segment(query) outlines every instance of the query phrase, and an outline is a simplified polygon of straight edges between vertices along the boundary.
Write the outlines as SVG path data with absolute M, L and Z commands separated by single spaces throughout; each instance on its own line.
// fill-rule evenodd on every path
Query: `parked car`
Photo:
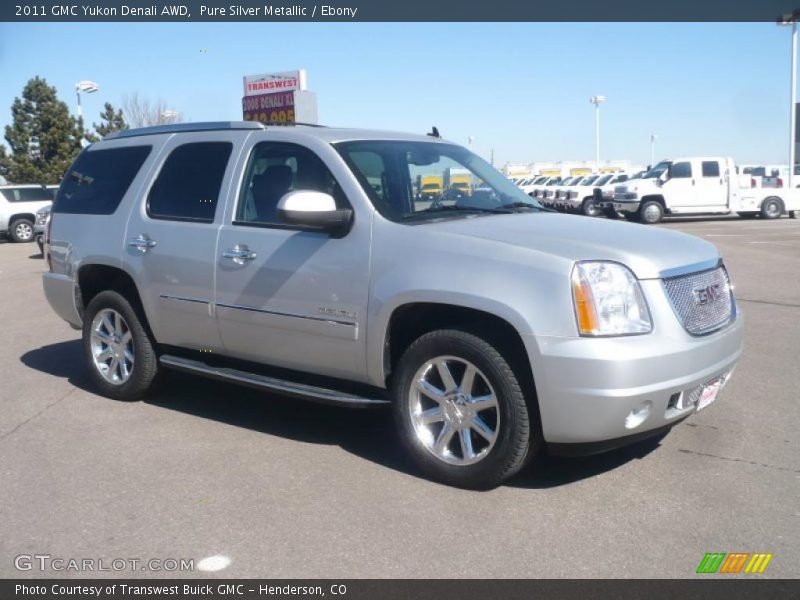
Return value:
M 771 190 L 759 188 L 743 188 L 732 158 L 720 157 L 690 157 L 660 162 L 639 180 L 616 186 L 614 198 L 614 208 L 629 219 L 651 224 L 659 222 L 665 215 L 729 214 L 734 212 L 746 217 L 758 215 L 766 219 L 779 218 L 784 212 L 798 209 L 785 203 L 794 199 L 789 194 L 785 200 Z
M 51 211 L 52 205 L 41 207 L 37 212 L 35 216 L 34 232 L 35 238 L 41 254 L 44 256 L 44 248 L 45 238 L 49 222 L 50 222 Z
M 629 176 L 625 175 L 621 175 L 617 178 L 612 179 L 604 184 L 594 189 L 594 205 L 598 215 L 603 214 L 610 218 L 619 218 L 619 215 L 614 208 L 614 191 L 618 184 L 628 182 L 632 182 L 642 177 L 647 171 L 639 171 Z
M 0 186 L 0 233 L 5 234 L 14 242 L 32 242 L 35 238 L 34 234 L 35 214 L 38 209 L 51 204 L 54 196 L 53 186 L 33 185 L 8 185 Z
M 544 185 L 549 177 L 544 176 L 540 176 L 527 179 L 518 184 L 518 186 L 524 193 L 529 195 L 534 189 L 540 185 Z
M 602 187 L 606 185 L 620 183 L 628 180 L 628 175 L 623 173 L 611 173 L 589 178 L 582 181 L 576 186 L 568 190 L 566 198 L 566 208 L 571 211 L 578 212 L 586 216 L 597 216 L 602 213 L 602 208 L 596 204 L 596 201 L 598 193 L 602 194 Z
M 532 189 L 528 193 L 528 195 L 541 201 L 546 196 L 545 191 L 550 187 L 558 185 L 562 182 L 562 178 L 559 176 L 547 176 L 544 181 L 532 186 Z
M 594 453 L 660 434 L 712 402 L 729 378 L 742 350 L 742 326 L 727 272 L 716 247 L 704 240 L 671 230 L 651 230 L 623 222 L 578 218 L 545 210 L 481 158 L 459 145 L 426 136 L 306 126 L 267 127 L 255 122 L 173 124 L 115 133 L 85 148 L 70 168 L 53 207 L 44 290 L 53 311 L 82 332 L 82 348 L 95 388 L 110 397 L 129 401 L 147 396 L 166 368 L 343 406 L 392 405 L 398 439 L 416 464 L 435 479 L 458 486 L 486 488 L 507 480 L 547 447 L 553 453 Z M 446 168 L 466 169 L 480 184 L 472 194 L 427 207 L 414 202 L 414 172 L 439 172 Z M 369 181 L 378 175 L 388 184 L 376 191 Z
M 569 208 L 568 199 L 570 191 L 578 186 L 588 183 L 592 183 L 598 176 L 594 175 L 581 175 L 573 178 L 566 183 L 556 187 L 550 206 L 560 211 L 564 211 Z

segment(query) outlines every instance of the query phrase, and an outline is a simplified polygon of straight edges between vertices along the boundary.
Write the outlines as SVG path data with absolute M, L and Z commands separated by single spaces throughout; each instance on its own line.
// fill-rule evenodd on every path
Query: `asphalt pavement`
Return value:
M 399 450 L 388 410 L 361 411 L 317 405 L 175 373 L 161 392 L 144 402 L 118 402 L 95 395 L 86 373 L 77 333 L 56 317 L 43 297 L 40 277 L 46 267 L 34 244 L 0 244 L 0 577 L 187 576 L 295 578 L 329 577 L 478 578 L 598 577 L 691 578 L 706 552 L 766 552 L 774 555 L 762 577 L 800 576 L 800 404 L 796 385 L 800 377 L 800 220 L 721 219 L 685 219 L 660 226 L 696 234 L 718 245 L 728 265 L 745 322 L 745 351 L 733 378 L 714 405 L 688 419 L 660 441 L 587 458 L 542 458 L 508 484 L 488 492 L 463 491 L 428 481 L 411 468 Z M 121 571 L 83 572 L 16 568 L 34 554 L 76 560 L 128 561 Z M 169 560 L 194 559 L 195 572 L 167 571 Z M 156 570 L 129 567 L 131 560 L 151 560 Z

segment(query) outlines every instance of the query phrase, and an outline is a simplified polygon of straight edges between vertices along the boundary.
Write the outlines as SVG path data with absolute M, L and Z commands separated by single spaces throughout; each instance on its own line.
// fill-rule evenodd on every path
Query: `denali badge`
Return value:
M 714 301 L 720 298 L 722 294 L 721 288 L 723 284 L 717 283 L 701 288 L 697 288 L 693 290 L 693 293 L 696 303 L 700 305 L 704 305 Z

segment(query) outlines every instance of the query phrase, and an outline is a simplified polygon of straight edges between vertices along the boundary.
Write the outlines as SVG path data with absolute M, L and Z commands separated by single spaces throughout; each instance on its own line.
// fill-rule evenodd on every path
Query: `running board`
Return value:
M 388 399 L 379 397 L 367 397 L 337 390 L 303 384 L 231 368 L 214 366 L 198 361 L 172 355 L 162 355 L 159 359 L 160 364 L 167 368 L 200 375 L 214 379 L 258 389 L 306 399 L 312 401 L 327 404 L 354 407 L 365 407 L 390 404 Z

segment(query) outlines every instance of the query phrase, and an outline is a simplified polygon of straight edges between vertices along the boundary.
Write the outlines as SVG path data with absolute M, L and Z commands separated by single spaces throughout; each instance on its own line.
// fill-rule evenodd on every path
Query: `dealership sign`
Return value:
M 242 100 L 244 120 L 283 124 L 295 122 L 295 100 L 293 91 L 263 94 L 257 95 L 245 95 Z
M 254 121 L 275 125 L 298 123 L 317 124 L 317 114 L 316 95 L 306 89 L 306 71 L 300 70 L 250 75 L 243 77 L 244 93 L 242 100 L 243 120 Z
M 244 83 L 244 95 L 246 96 L 267 94 L 277 92 L 285 92 L 306 89 L 306 74 L 304 69 L 300 70 L 270 73 L 266 73 L 257 75 L 251 75 L 243 77 Z

